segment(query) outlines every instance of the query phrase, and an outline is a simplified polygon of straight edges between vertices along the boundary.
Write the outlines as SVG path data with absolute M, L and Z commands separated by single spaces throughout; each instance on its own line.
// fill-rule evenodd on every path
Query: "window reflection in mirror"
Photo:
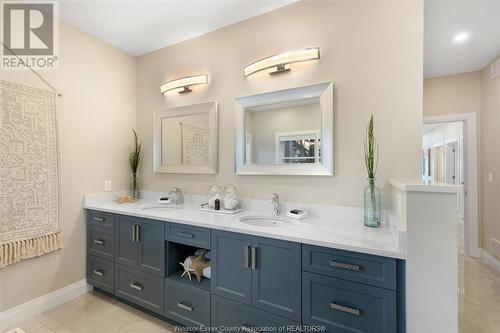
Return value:
M 162 143 L 161 160 L 162 165 L 191 165 L 206 166 L 209 162 L 209 116 L 207 112 L 201 114 L 197 114 L 173 117 L 162 118 L 161 123 L 161 137 Z
M 275 165 L 296 164 L 321 164 L 320 140 L 321 136 L 321 113 L 319 97 L 310 98 L 252 107 L 245 109 L 245 164 Z

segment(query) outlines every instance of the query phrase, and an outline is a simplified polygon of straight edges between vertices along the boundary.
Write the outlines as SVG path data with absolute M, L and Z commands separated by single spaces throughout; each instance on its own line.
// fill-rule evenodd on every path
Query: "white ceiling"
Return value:
M 67 1 L 60 1 L 59 15 L 62 19 L 76 26 L 82 30 L 103 40 L 133 55 L 141 55 L 206 33 L 264 13 L 292 3 L 298 0 L 255 0 L 251 1 L 233 0 L 204 0 L 130 1 Z
M 293 3 L 298 0 L 219 0 L 107 1 L 80 1 L 62 0 L 60 4 L 60 17 L 78 27 L 82 30 L 134 55 L 141 55 L 206 33 Z M 479 0 L 451 1 L 435 0 L 425 0 L 424 78 L 481 70 L 500 53 L 500 0 L 487 1 Z M 471 34 L 469 40 L 461 44 L 453 43 L 454 35 L 465 30 Z
M 500 54 L 500 1 L 479 1 L 475 0 L 461 1 L 446 1 L 426 0 L 424 12 L 425 21 L 424 46 L 424 78 L 433 77 L 481 70 Z M 453 42 L 454 35 L 463 31 L 469 32 L 470 37 L 466 42 L 459 44 Z

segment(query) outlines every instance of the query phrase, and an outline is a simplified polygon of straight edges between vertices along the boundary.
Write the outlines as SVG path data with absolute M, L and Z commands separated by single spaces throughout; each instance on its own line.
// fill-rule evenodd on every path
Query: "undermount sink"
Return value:
M 183 207 L 183 205 L 177 204 L 151 204 L 149 205 L 145 205 L 141 207 L 141 210 L 164 209 L 179 209 Z
M 278 216 L 245 216 L 239 218 L 239 221 L 246 224 L 258 226 L 273 227 L 285 225 L 288 223 L 286 220 Z

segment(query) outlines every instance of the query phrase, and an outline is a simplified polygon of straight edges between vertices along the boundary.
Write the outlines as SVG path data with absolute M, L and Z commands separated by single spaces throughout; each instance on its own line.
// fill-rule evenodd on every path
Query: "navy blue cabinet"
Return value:
M 232 301 L 223 297 L 212 295 L 211 306 L 211 326 L 218 328 L 235 328 L 245 332 L 260 332 L 258 331 L 281 332 L 283 327 L 285 332 L 290 331 L 299 332 L 300 324 L 285 318 L 278 316 L 272 314 L 241 303 Z M 228 332 L 223 329 L 222 332 Z
M 124 266 L 133 268 L 137 268 L 138 262 L 138 243 L 135 239 L 136 229 L 139 222 L 137 218 L 126 216 L 117 215 L 116 219 L 115 244 L 115 262 Z
M 113 294 L 181 324 L 192 327 L 234 327 L 251 332 L 274 327 L 281 331 L 297 331 L 301 324 L 325 326 L 327 333 L 348 333 L 352 332 L 379 333 L 405 333 L 405 290 L 404 261 L 371 255 L 249 235 L 94 211 L 89 211 L 87 217 L 87 281 L 95 287 Z M 178 264 L 197 247 L 212 249 L 211 279 L 198 283 L 181 279 Z
M 115 295 L 156 313 L 163 315 L 164 311 L 164 279 L 124 266 L 116 265 L 115 268 Z
M 316 274 L 303 272 L 303 288 L 302 286 L 304 308 L 303 317 L 303 323 L 311 325 L 325 325 L 328 332 L 343 333 L 354 332 L 397 333 L 396 291 L 375 287 Z
M 164 277 L 165 267 L 165 242 L 164 234 L 165 222 L 152 220 L 142 219 L 120 215 L 116 217 L 116 238 L 115 243 L 116 263 L 128 267 L 158 276 Z
M 170 279 L 165 279 L 165 316 L 168 318 L 187 326 L 198 327 L 205 327 L 210 326 L 210 291 L 199 288 Z
M 211 288 L 212 292 L 221 296 L 247 304 L 251 304 L 252 300 L 251 287 L 251 275 L 250 258 L 251 254 L 252 236 L 222 231 L 212 231 L 212 258 L 211 281 Z
M 138 270 L 161 277 L 165 277 L 165 240 L 164 236 L 165 222 L 143 219 L 142 218 L 136 232 L 136 238 L 138 242 Z
M 213 231 L 212 246 L 212 291 L 216 294 L 293 320 L 300 321 L 301 317 L 301 244 L 260 237 L 256 237 L 230 232 Z
M 252 269 L 252 305 L 257 308 L 300 322 L 301 318 L 301 296 L 300 292 L 301 286 L 301 244 L 278 240 L 260 237 L 253 237 L 252 241 L 252 245 L 254 253 L 251 265 Z
M 389 289 L 396 290 L 396 259 L 377 256 L 341 250 L 309 245 L 303 245 L 303 258 L 302 262 L 303 270 L 347 280 L 371 285 Z

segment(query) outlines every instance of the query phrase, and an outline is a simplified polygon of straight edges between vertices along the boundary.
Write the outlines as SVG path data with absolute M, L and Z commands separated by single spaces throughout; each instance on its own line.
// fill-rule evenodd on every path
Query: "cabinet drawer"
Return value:
M 114 214 L 96 211 L 89 211 L 91 210 L 87 211 L 87 221 L 88 225 L 91 225 L 110 229 L 114 229 Z
M 325 325 L 328 332 L 342 333 L 353 332 L 396 333 L 397 325 L 396 291 L 379 288 L 310 273 L 303 272 L 303 323 L 311 325 Z
M 88 254 L 89 254 L 110 260 L 114 260 L 114 231 L 110 229 L 103 228 L 94 226 L 88 226 L 87 231 L 87 250 Z
M 167 235 L 166 236 L 167 240 L 179 243 L 193 246 L 201 248 L 210 249 L 210 229 L 199 227 L 190 226 L 175 224 L 169 224 L 166 230 Z
M 94 256 L 88 255 L 87 260 L 86 274 L 88 283 L 98 288 L 106 291 L 110 293 L 114 293 L 114 262 L 102 259 Z
M 199 288 L 185 285 L 166 279 L 165 286 L 165 316 L 173 320 L 189 327 L 197 327 L 210 326 L 210 292 Z
M 284 332 L 288 331 L 286 326 L 292 326 L 297 329 L 300 327 L 300 324 L 284 318 L 259 310 L 247 305 L 236 302 L 230 300 L 216 295 L 212 295 L 211 300 L 211 326 L 219 328 L 219 332 L 226 332 L 230 331 L 228 328 L 232 329 L 237 328 L 245 332 L 259 332 L 265 330 L 273 332 L 278 332 L 280 327 L 285 326 Z M 299 332 L 299 330 L 294 331 Z
M 308 245 L 303 245 L 302 256 L 302 269 L 310 272 L 327 275 L 339 278 L 389 289 L 396 290 L 396 261 L 395 259 L 357 253 Z
M 164 280 L 160 278 L 120 265 L 116 265 L 115 270 L 115 295 L 149 310 L 162 315 L 164 311 Z

